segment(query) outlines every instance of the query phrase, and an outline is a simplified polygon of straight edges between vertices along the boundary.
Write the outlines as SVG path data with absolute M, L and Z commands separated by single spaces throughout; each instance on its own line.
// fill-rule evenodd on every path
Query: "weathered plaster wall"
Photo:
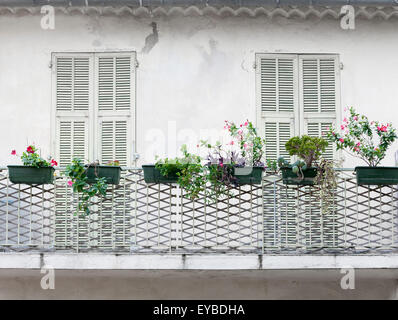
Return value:
M 51 72 L 49 66 L 52 51 L 70 51 L 136 50 L 139 63 L 137 78 L 137 148 L 144 162 L 152 160 L 147 154 L 153 154 L 149 138 L 153 129 L 161 129 L 167 135 L 168 121 L 175 122 L 177 133 L 177 146 L 186 141 L 184 129 L 193 130 L 197 138 L 205 136 L 207 130 L 222 128 L 224 119 L 239 121 L 245 118 L 255 119 L 255 79 L 253 65 L 255 52 L 332 53 L 339 53 L 345 69 L 341 71 L 342 90 L 341 95 L 342 106 L 353 105 L 373 119 L 390 120 L 398 126 L 396 102 L 398 98 L 398 59 L 396 54 L 398 47 L 398 22 L 378 20 L 357 20 L 355 32 L 341 30 L 338 20 L 297 20 L 233 17 L 223 19 L 210 17 L 170 17 L 151 20 L 131 17 L 66 15 L 58 14 L 56 18 L 55 30 L 41 30 L 40 25 L 40 16 L 0 16 L 0 96 L 1 106 L 0 129 L 0 161 L 1 165 L 16 162 L 9 154 L 11 149 L 21 150 L 28 140 L 41 146 L 43 155 L 50 151 Z M 175 145 L 167 150 L 156 149 L 156 153 L 168 152 L 171 156 L 175 150 Z M 385 165 L 393 164 L 393 152 L 384 161 Z M 346 166 L 353 166 L 357 162 L 347 161 Z M 156 33 L 151 24 L 156 21 Z M 147 47 L 144 39 L 150 36 Z M 187 141 L 193 146 L 198 141 Z

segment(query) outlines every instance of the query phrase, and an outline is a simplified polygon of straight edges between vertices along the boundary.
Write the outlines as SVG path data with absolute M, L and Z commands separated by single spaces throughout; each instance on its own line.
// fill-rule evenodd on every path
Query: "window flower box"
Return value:
M 86 173 L 87 175 L 87 183 L 91 184 L 95 183 L 95 179 L 97 178 L 101 178 L 105 177 L 106 179 L 106 183 L 109 184 L 118 185 L 120 182 L 121 171 L 121 167 L 119 166 L 118 166 L 117 166 L 95 165 L 97 166 L 89 166 Z
M 264 169 L 264 167 L 235 167 L 234 170 L 233 175 L 237 180 L 237 185 L 257 184 L 261 184 L 262 180 L 262 176 Z
M 26 184 L 30 185 L 37 184 L 52 184 L 54 179 L 54 173 L 55 171 L 53 167 L 41 167 L 39 168 L 30 166 L 18 165 L 9 165 L 8 167 L 9 175 L 9 179 L 12 183 L 17 184 Z
M 398 167 L 386 167 L 378 166 L 380 167 L 360 166 L 355 167 L 357 182 L 358 185 L 393 185 L 398 184 Z
M 284 184 L 289 185 L 298 185 L 311 186 L 315 184 L 315 178 L 317 175 L 317 168 L 313 167 L 308 168 L 304 170 L 302 170 L 302 175 L 304 176 L 298 176 L 298 174 L 294 172 L 293 172 L 291 167 L 283 167 L 281 168 L 282 174 L 282 179 Z
M 162 175 L 159 169 L 154 165 L 143 165 L 142 168 L 143 168 L 144 176 L 144 181 L 149 184 L 150 183 L 176 183 L 178 179 L 178 175 L 177 174 L 178 170 L 176 169 L 175 171 L 171 172 L 166 176 Z

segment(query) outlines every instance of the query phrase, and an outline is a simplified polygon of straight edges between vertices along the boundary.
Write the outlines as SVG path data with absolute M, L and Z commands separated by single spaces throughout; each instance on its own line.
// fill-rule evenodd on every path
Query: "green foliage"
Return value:
M 201 157 L 188 152 L 185 144 L 181 148 L 184 157 L 178 157 L 171 159 L 167 158 L 156 161 L 156 168 L 158 168 L 161 174 L 166 177 L 171 174 L 174 174 L 178 176 L 177 182 L 181 188 L 185 191 L 184 196 L 189 199 L 193 200 L 199 197 L 199 194 L 204 194 L 208 201 L 215 201 L 220 197 L 227 194 L 227 188 L 221 181 L 224 169 L 216 165 L 205 166 L 201 164 L 202 160 Z M 234 170 L 231 165 L 229 170 Z
M 318 160 L 322 153 L 328 145 L 328 143 L 325 139 L 318 137 L 311 137 L 307 135 L 304 135 L 300 137 L 292 137 L 285 145 L 286 149 L 291 157 L 292 156 L 296 155 L 303 160 L 308 168 L 312 166 L 313 162 Z
M 167 176 L 171 174 L 176 174 L 178 177 L 177 183 L 186 191 L 186 196 L 191 199 L 194 199 L 198 197 L 199 193 L 204 191 L 206 183 L 205 177 L 203 175 L 204 168 L 201 164 L 201 160 L 200 156 L 195 155 L 188 152 L 185 144 L 181 146 L 181 152 L 183 153 L 183 157 L 177 157 L 173 159 L 166 158 L 162 160 L 158 160 L 156 163 L 156 167 L 160 172 L 163 176 Z
M 81 210 L 88 214 L 90 213 L 89 207 L 91 198 L 97 196 L 105 196 L 107 188 L 106 178 L 96 178 L 94 184 L 87 184 L 87 171 L 88 167 L 85 167 L 80 159 L 74 158 L 71 164 L 66 167 L 64 174 L 71 179 L 68 183 L 68 185 L 73 187 L 73 191 L 80 194 L 79 201 L 78 210 Z

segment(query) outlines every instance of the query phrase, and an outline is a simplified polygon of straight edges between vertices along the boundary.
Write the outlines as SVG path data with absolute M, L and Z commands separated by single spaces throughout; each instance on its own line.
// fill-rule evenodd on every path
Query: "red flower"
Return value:
M 27 151 L 28 153 L 32 153 L 33 154 L 35 152 L 32 146 L 28 146 Z
M 58 164 L 53 158 L 51 161 L 51 166 L 57 166 Z
M 16 155 L 16 150 L 12 150 L 11 153 L 11 155 Z

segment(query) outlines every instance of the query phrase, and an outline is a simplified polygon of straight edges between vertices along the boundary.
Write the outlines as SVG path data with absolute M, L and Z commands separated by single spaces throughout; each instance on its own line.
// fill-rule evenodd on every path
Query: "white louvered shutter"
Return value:
M 266 140 L 266 147 L 265 152 L 266 159 L 275 160 L 280 156 L 284 156 L 287 160 L 289 158 L 285 148 L 285 144 L 289 138 L 295 135 L 298 129 L 297 123 L 298 117 L 298 88 L 297 65 L 297 55 L 292 55 L 258 54 L 256 57 L 256 75 L 257 97 L 257 124 L 260 133 Z
M 328 128 L 338 123 L 339 105 L 339 65 L 338 56 L 332 55 L 303 55 L 299 57 L 300 75 L 300 99 L 303 128 L 303 132 L 311 136 L 324 136 Z M 308 249 L 326 247 L 334 247 L 336 240 L 336 235 L 339 229 L 334 213 L 324 214 L 320 210 L 321 205 L 318 199 L 319 194 L 315 190 L 311 193 L 307 192 L 305 197 L 308 208 L 305 211 L 305 220 L 304 244 Z M 323 155 L 327 159 L 336 159 L 337 155 L 333 144 L 330 142 Z
M 55 74 L 55 93 L 54 97 L 55 101 L 56 130 L 55 134 L 56 138 L 55 145 L 55 157 L 58 161 L 60 166 L 64 167 L 69 164 L 74 157 L 80 158 L 86 161 L 89 157 L 88 143 L 89 139 L 89 116 L 92 111 L 92 90 L 93 81 L 92 66 L 93 60 L 91 55 L 87 54 L 55 54 L 53 57 L 53 71 Z
M 135 99 L 134 93 L 135 79 L 135 55 L 132 53 L 122 53 L 114 54 L 111 53 L 107 54 L 96 54 L 96 60 L 97 80 L 96 97 L 98 104 L 98 128 L 97 133 L 99 142 L 97 157 L 103 165 L 110 160 L 119 160 L 121 165 L 126 166 L 131 163 L 131 159 L 133 123 Z
M 301 120 L 303 124 L 303 134 L 315 136 L 325 136 L 327 128 L 338 123 L 338 117 L 340 108 L 339 103 L 339 65 L 338 56 L 332 55 L 302 55 L 299 57 L 300 73 L 300 88 Z M 329 146 L 325 149 L 324 157 L 328 159 L 332 159 L 337 157 L 334 146 L 329 141 Z
M 297 74 L 298 66 L 298 60 L 296 55 L 289 55 L 259 54 L 256 58 L 257 116 L 257 125 L 259 132 L 266 140 L 265 157 L 269 160 L 275 160 L 282 155 L 288 162 L 290 158 L 285 148 L 285 144 L 290 138 L 298 133 L 298 78 Z M 286 248 L 296 243 L 296 215 L 294 203 L 294 191 L 286 189 L 281 182 L 277 184 L 266 181 L 263 188 L 264 214 L 264 240 L 265 250 L 271 250 L 276 247 Z

